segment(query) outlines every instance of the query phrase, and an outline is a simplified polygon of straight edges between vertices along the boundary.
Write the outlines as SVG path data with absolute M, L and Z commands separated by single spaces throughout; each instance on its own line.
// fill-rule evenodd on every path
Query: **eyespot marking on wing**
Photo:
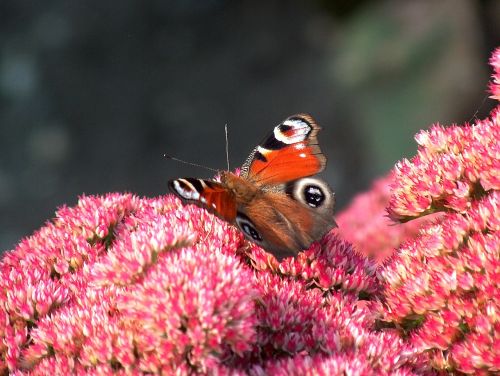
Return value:
M 263 240 L 262 236 L 256 228 L 253 222 L 245 215 L 239 212 L 238 212 L 236 216 L 236 223 L 237 225 L 247 238 L 257 244 L 262 244 Z
M 288 185 L 286 189 L 287 193 L 300 202 L 314 209 L 329 208 L 333 210 L 334 200 L 334 195 L 327 183 L 319 179 L 310 177 L 298 180 Z
M 303 142 L 307 137 L 312 130 L 311 125 L 307 123 L 307 122 L 300 118 L 289 118 L 279 125 L 274 129 L 274 136 L 276 140 L 284 144 L 288 145 L 296 143 Z
M 297 117 L 287 118 L 283 123 L 276 126 L 271 134 L 261 145 L 261 147 L 267 150 L 281 150 L 289 145 L 299 143 L 305 141 L 310 133 L 313 129 L 312 125 L 301 118 Z

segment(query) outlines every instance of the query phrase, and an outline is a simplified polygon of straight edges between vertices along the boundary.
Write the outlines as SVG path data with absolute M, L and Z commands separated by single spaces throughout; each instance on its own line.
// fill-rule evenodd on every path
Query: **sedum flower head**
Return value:
M 131 195 L 112 194 L 104 197 L 82 197 L 75 208 L 60 208 L 54 220 L 33 235 L 21 241 L 15 249 L 5 254 L 0 264 L 2 304 L 0 310 L 0 367 L 2 372 L 44 374 L 89 374 L 167 372 L 183 369 L 187 372 L 202 372 L 218 362 L 219 357 L 228 352 L 241 354 L 250 349 L 255 337 L 254 301 L 256 294 L 253 272 L 228 252 L 239 247 L 243 239 L 235 230 L 216 220 L 207 222 L 208 213 L 196 208 L 186 208 L 171 196 L 155 199 L 140 199 Z M 210 225 L 210 237 L 205 233 Z
M 385 284 L 383 321 L 397 329 L 419 354 L 427 356 L 429 364 L 438 371 L 469 374 L 492 374 L 500 372 L 500 208 L 500 107 L 496 107 L 488 118 L 471 125 L 445 127 L 435 126 L 428 131 L 421 131 L 416 138 L 420 148 L 413 160 L 404 160 L 396 166 L 392 194 L 388 209 L 393 219 L 404 221 L 421 217 L 429 213 L 438 212 L 442 214 L 422 227 L 418 235 L 406 241 L 391 260 L 380 272 L 381 280 Z M 492 59 L 498 76 L 498 49 Z
M 396 333 L 380 332 L 374 327 L 381 305 L 376 299 L 380 289 L 376 276 L 376 264 L 356 254 L 351 245 L 330 232 L 325 238 L 294 258 L 287 258 L 275 268 L 273 263 L 256 264 L 264 267 L 257 275 L 256 285 L 259 290 L 256 309 L 257 325 L 257 340 L 252 352 L 242 360 L 233 364 L 251 375 L 285 374 L 298 375 L 341 375 L 354 370 L 356 374 L 414 374 L 414 349 L 403 342 Z M 246 257 L 258 259 L 261 255 L 255 248 Z
M 391 217 L 396 220 L 405 221 L 431 213 L 442 211 L 465 213 L 469 210 L 473 201 L 484 193 L 500 189 L 500 145 L 498 141 L 500 137 L 500 107 L 493 111 L 490 118 L 477 122 L 473 125 L 455 126 L 447 128 L 437 125 L 433 126 L 429 131 L 422 131 L 415 137 L 419 146 L 418 154 L 411 160 L 403 160 L 396 165 L 394 176 L 393 190 L 388 210 Z
M 500 306 L 500 262 L 499 258 L 500 242 L 500 205 L 500 192 L 494 191 L 471 205 L 471 209 L 464 215 L 460 213 L 447 213 L 436 222 L 424 227 L 419 236 L 402 246 L 399 252 L 380 273 L 386 285 L 384 293 L 386 304 L 383 320 L 393 323 L 418 351 L 429 354 L 434 367 L 441 370 L 450 369 L 466 373 L 487 372 L 496 372 L 500 370 L 500 359 L 497 355 L 500 336 L 500 323 L 498 317 Z
M 380 332 L 374 327 L 380 306 L 376 299 L 381 289 L 376 277 L 376 264 L 356 254 L 351 245 L 332 233 L 295 258 L 286 259 L 280 265 L 272 255 L 246 241 L 236 229 L 193 206 L 184 206 L 174 196 L 146 199 L 129 195 L 113 194 L 103 197 L 83 196 L 75 207 L 63 207 L 56 213 L 56 218 L 5 255 L 0 263 L 2 304 L 0 308 L 0 366 L 2 372 L 17 374 L 201 374 L 212 373 L 226 375 L 265 374 L 284 366 L 302 368 L 313 361 L 314 367 L 341 374 L 347 369 L 372 369 L 383 372 L 414 369 L 413 350 L 394 334 Z
M 500 47 L 494 51 L 490 60 L 490 64 L 492 65 L 493 69 L 492 80 L 490 84 L 490 91 L 492 95 L 491 98 L 495 99 L 500 101 Z
M 338 231 L 339 235 L 353 244 L 357 252 L 376 261 L 377 263 L 381 263 L 388 259 L 393 253 L 397 247 L 401 245 L 405 240 L 416 235 L 423 224 L 428 222 L 437 215 L 420 218 L 396 226 L 387 215 L 386 209 L 391 195 L 391 183 L 393 178 L 390 174 L 385 177 L 376 180 L 368 191 L 357 195 L 349 206 L 336 216 L 336 220 L 339 226 Z

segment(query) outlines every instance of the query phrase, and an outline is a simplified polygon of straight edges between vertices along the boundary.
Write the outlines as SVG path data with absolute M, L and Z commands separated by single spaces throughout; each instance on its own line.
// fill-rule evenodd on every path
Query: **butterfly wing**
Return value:
M 286 184 L 283 191 L 273 190 L 263 191 L 248 205 L 238 209 L 235 223 L 245 235 L 249 239 L 268 251 L 272 252 L 278 259 L 288 256 L 292 256 L 309 247 L 311 243 L 322 238 L 328 231 L 337 226 L 333 218 L 333 213 L 335 202 L 334 194 L 326 182 L 314 177 L 306 177 Z
M 260 185 L 277 185 L 304 177 L 315 175 L 324 169 L 327 161 L 318 144 L 317 135 L 321 129 L 311 117 L 305 113 L 291 116 L 275 127 L 271 133 L 255 148 L 243 166 L 241 172 L 241 176 L 255 182 Z
M 186 203 L 194 204 L 198 206 L 206 209 L 220 218 L 233 224 L 236 217 L 237 205 L 235 197 L 233 192 L 227 189 L 225 185 L 215 181 L 192 178 L 181 178 L 179 179 L 170 180 L 168 184 L 171 191 Z
M 334 194 L 326 182 L 313 176 L 323 170 L 326 164 L 326 158 L 319 147 L 317 135 L 321 128 L 308 114 L 299 114 L 291 116 L 278 125 L 273 130 L 253 151 L 242 168 L 241 176 L 260 187 L 262 194 L 245 208 L 246 223 L 254 226 L 261 239 L 260 245 L 275 254 L 278 258 L 293 255 L 309 247 L 312 242 L 319 239 L 336 226 L 333 216 L 335 200 Z M 235 223 L 241 228 L 238 216 Z M 259 244 L 255 239 L 250 239 Z

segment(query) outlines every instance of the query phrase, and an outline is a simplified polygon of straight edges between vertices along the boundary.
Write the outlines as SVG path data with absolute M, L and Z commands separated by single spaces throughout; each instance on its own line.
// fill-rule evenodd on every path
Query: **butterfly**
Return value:
M 168 181 L 170 190 L 186 204 L 194 204 L 205 209 L 240 229 L 246 238 L 275 255 L 278 259 L 295 255 L 301 250 L 308 249 L 312 242 L 321 238 L 330 230 L 336 226 L 333 216 L 335 200 L 334 194 L 326 182 L 314 176 L 325 168 L 326 159 L 319 146 L 317 136 L 320 128 L 309 114 L 298 114 L 289 117 L 275 127 L 251 153 L 241 168 L 239 176 L 229 171 L 220 171 L 220 181 L 191 178 L 181 178 Z

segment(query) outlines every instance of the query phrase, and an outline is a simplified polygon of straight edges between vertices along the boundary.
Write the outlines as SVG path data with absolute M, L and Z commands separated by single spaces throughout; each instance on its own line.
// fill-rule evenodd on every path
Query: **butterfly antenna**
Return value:
M 164 157 L 168 159 L 172 160 L 185 164 L 193 166 L 198 167 L 212 171 L 218 173 L 219 171 L 215 169 L 199 164 L 186 161 L 179 159 L 175 157 L 164 154 Z
M 473 119 L 477 119 L 477 115 L 485 103 L 486 101 L 489 97 L 488 95 L 485 95 L 479 107 L 472 116 L 469 120 L 468 122 L 470 123 Z
M 226 153 L 227 167 L 227 171 L 230 171 L 229 156 L 229 152 L 228 147 L 229 149 L 228 142 L 228 127 L 226 122 L 225 127 L 225 131 L 226 149 Z

